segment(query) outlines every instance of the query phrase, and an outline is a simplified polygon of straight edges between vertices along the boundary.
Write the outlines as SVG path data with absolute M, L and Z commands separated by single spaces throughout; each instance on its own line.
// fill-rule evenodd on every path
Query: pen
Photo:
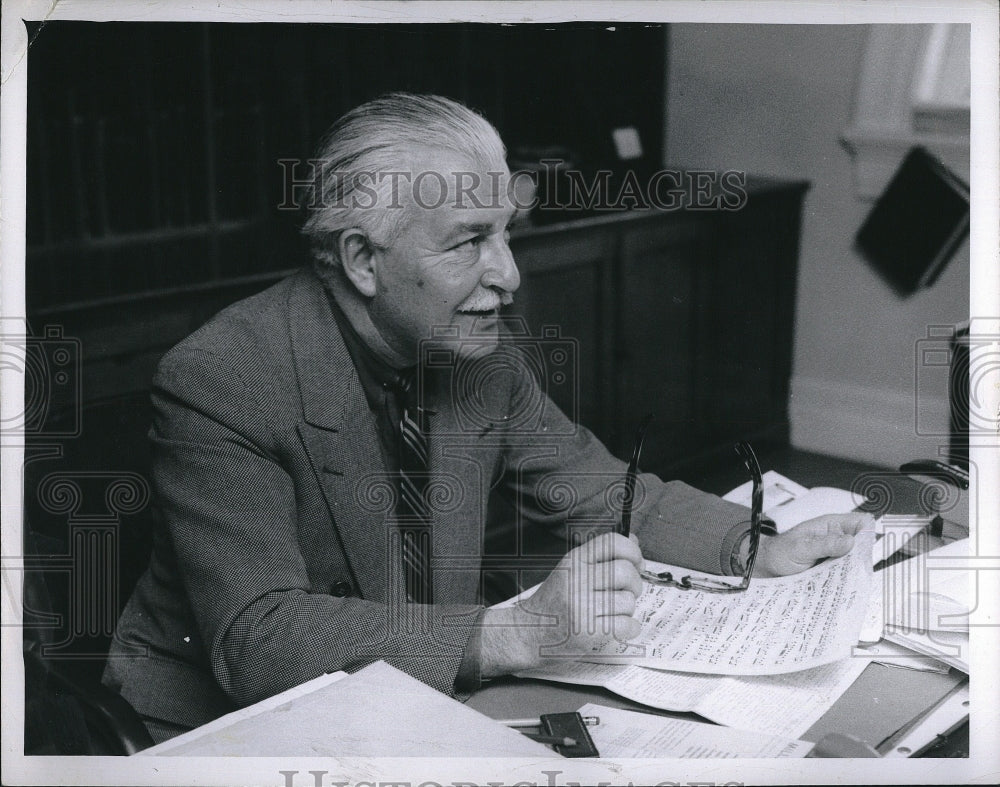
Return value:
M 575 747 L 578 743 L 576 739 L 568 737 L 562 737 L 543 735 L 538 735 L 527 733 L 522 733 L 527 737 L 537 742 L 550 745 L 570 747 Z
M 512 728 L 531 727 L 541 727 L 541 719 L 523 718 L 521 719 L 516 719 L 498 720 L 499 723 Z M 586 726 L 597 726 L 600 722 L 599 716 L 582 716 L 583 721 Z

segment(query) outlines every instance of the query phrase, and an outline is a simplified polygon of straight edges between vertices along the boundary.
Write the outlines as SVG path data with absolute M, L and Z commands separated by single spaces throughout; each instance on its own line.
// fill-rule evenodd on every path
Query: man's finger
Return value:
M 615 591 L 607 591 L 597 594 L 598 599 L 596 608 L 598 616 L 632 616 L 636 609 L 636 596 L 632 592 L 625 590 L 617 590 Z
M 854 535 L 828 535 L 814 540 L 808 545 L 813 554 L 811 556 L 815 561 L 824 558 L 835 558 L 840 557 L 850 552 L 854 544 Z
M 637 596 L 642 593 L 642 580 L 635 565 L 631 562 L 623 559 L 617 559 L 611 562 L 601 563 L 594 566 L 595 575 L 593 589 L 598 590 L 626 590 Z
M 637 544 L 629 538 L 616 533 L 605 533 L 593 539 L 578 547 L 585 562 L 596 563 L 624 559 L 636 566 L 640 566 L 643 560 L 641 552 Z
M 636 639 L 640 635 L 641 627 L 639 621 L 632 617 L 620 616 L 608 619 L 613 621 L 613 636 L 620 641 L 628 641 Z
M 875 520 L 872 514 L 865 512 L 853 512 L 837 516 L 837 526 L 840 533 L 851 535 L 856 535 L 861 532 L 874 528 L 875 524 Z

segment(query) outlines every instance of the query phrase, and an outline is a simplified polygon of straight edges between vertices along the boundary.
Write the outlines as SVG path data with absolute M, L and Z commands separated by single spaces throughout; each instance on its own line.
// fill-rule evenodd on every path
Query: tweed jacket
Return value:
M 258 295 L 231 306 L 164 356 L 153 381 L 153 480 L 157 517 L 152 560 L 121 616 L 104 679 L 146 717 L 192 727 L 332 670 L 354 670 L 381 658 L 444 692 L 450 693 L 480 610 L 481 561 L 490 491 L 511 497 L 528 527 L 559 528 L 614 521 L 608 490 L 625 470 L 586 429 L 574 427 L 541 391 L 535 378 L 510 367 L 427 387 L 430 410 L 435 604 L 428 606 L 406 605 L 398 532 L 392 525 L 394 491 L 382 463 L 376 424 L 318 276 L 305 269 Z M 747 511 L 681 484 L 640 475 L 633 524 L 647 556 L 703 571 L 728 574 L 731 549 L 747 526 Z M 537 419 L 527 430 L 521 412 Z

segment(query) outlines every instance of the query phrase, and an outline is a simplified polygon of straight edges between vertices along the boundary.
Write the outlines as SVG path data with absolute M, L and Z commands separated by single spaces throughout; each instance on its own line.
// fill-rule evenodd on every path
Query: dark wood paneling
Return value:
M 598 435 L 617 456 L 628 456 L 636 424 L 647 411 L 656 415 L 644 454 L 644 468 L 669 475 L 683 464 L 724 455 L 731 460 L 730 444 L 738 438 L 788 440 L 787 400 L 791 363 L 799 218 L 803 185 L 770 183 L 753 190 L 745 210 L 733 212 L 631 212 L 518 231 L 511 244 L 523 278 L 514 311 L 525 318 L 532 335 L 544 343 L 544 328 L 555 328 L 558 342 L 573 341 L 578 386 L 552 386 L 556 403 Z M 80 341 L 83 404 L 146 392 L 158 357 L 227 304 L 267 287 L 287 271 L 276 271 L 92 305 L 45 312 L 31 325 L 38 334 L 47 325 L 61 326 L 64 335 Z
M 533 336 L 541 336 L 546 325 L 556 328 L 560 338 L 573 341 L 577 383 L 572 391 L 562 391 L 553 399 L 566 413 L 597 433 L 603 439 L 607 439 L 609 425 L 604 414 L 611 401 L 612 390 L 608 383 L 608 373 L 611 369 L 610 344 L 607 340 L 611 334 L 610 313 L 606 301 L 610 268 L 607 263 L 613 252 L 613 235 L 600 228 L 534 238 L 513 239 L 512 248 L 522 275 L 522 286 L 515 299 L 515 313 L 524 317 Z
M 734 460 L 730 444 L 739 438 L 788 442 L 787 404 L 791 362 L 800 213 L 805 184 L 764 181 L 753 184 L 747 204 L 737 211 L 651 211 L 606 215 L 527 231 L 512 243 L 523 280 L 518 306 L 536 333 L 542 324 L 559 325 L 562 335 L 578 339 L 581 376 L 579 418 L 619 457 L 629 456 L 635 427 L 647 411 L 656 414 L 643 453 L 644 468 L 669 475 L 681 467 L 723 457 Z
M 562 148 L 586 172 L 613 164 L 611 129 L 635 125 L 646 148 L 645 162 L 661 159 L 665 62 L 664 25 L 584 23 L 541 25 L 412 24 L 360 25 L 160 24 L 51 21 L 33 29 L 29 74 L 26 292 L 29 313 L 127 294 L 141 295 L 184 284 L 211 282 L 290 267 L 282 252 L 304 218 L 287 195 L 282 159 L 306 161 L 329 124 L 355 105 L 389 91 L 436 93 L 456 98 L 480 111 L 495 124 L 514 159 L 531 161 L 539 149 Z M 303 165 L 293 174 L 300 179 L 308 175 Z
M 659 467 L 673 457 L 687 453 L 703 432 L 700 425 L 701 405 L 698 386 L 698 362 L 699 317 L 705 305 L 700 298 L 701 261 L 709 259 L 710 233 L 706 232 L 703 220 L 659 222 L 625 233 L 622 238 L 617 349 L 618 406 L 615 410 L 619 455 L 627 456 L 633 432 L 645 413 L 654 413 L 643 452 L 644 467 Z

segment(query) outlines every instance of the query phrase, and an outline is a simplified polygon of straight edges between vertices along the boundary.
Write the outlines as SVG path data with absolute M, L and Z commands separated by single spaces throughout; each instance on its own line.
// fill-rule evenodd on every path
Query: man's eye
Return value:
M 481 244 L 483 240 L 483 236 L 474 236 L 460 243 L 453 247 L 453 250 L 461 250 L 474 248 Z

